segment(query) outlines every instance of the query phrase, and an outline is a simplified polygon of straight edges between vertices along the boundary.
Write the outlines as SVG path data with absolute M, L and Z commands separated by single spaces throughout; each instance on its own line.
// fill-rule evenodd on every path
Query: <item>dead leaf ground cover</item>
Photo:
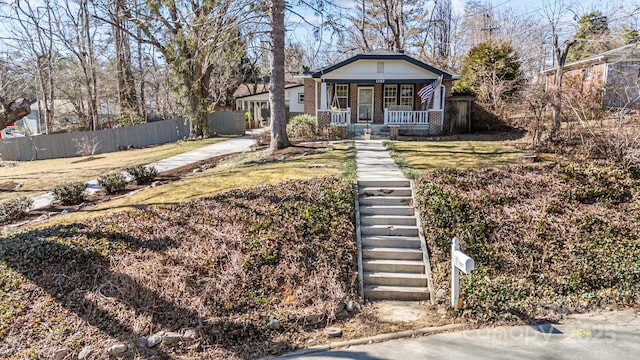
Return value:
M 478 323 L 499 322 L 556 320 L 567 313 L 588 311 L 597 308 L 636 307 L 640 306 L 640 234 L 637 229 L 640 218 L 638 190 L 639 180 L 627 173 L 612 167 L 568 163 L 504 167 L 470 170 L 442 169 L 423 173 L 417 180 L 417 199 L 430 252 L 436 289 L 448 289 L 450 278 L 450 243 L 453 236 L 460 237 L 463 250 L 475 259 L 476 269 L 471 275 L 463 277 L 461 287 L 466 309 L 458 315 Z
M 0 357 L 12 359 L 49 357 L 55 348 L 64 347 L 76 354 L 87 344 L 95 348 L 95 358 L 107 358 L 104 348 L 117 342 L 135 344 L 140 336 L 148 336 L 160 330 L 180 332 L 188 328 L 197 328 L 197 337 L 176 345 L 145 349 L 132 346 L 129 358 L 253 358 L 273 352 L 281 352 L 297 345 L 300 334 L 324 323 L 335 321 L 336 304 L 357 297 L 357 278 L 352 184 L 346 181 L 326 177 L 226 192 L 212 197 L 177 204 L 116 213 L 70 224 L 31 230 L 6 236 L 0 244 Z M 268 326 L 270 318 L 279 320 L 283 327 L 277 331 Z

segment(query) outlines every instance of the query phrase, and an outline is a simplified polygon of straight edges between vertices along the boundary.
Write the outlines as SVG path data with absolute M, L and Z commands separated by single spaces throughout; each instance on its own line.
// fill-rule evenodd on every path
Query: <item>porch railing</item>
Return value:
M 408 111 L 391 111 L 385 108 L 384 113 L 384 123 L 387 125 L 420 125 L 429 126 L 430 113 L 436 113 L 439 115 L 438 118 L 442 118 L 442 110 L 430 110 Z
M 343 109 L 331 110 L 331 124 L 348 124 L 352 121 L 350 121 L 351 117 L 351 109 L 349 108 L 345 108 L 347 109 Z

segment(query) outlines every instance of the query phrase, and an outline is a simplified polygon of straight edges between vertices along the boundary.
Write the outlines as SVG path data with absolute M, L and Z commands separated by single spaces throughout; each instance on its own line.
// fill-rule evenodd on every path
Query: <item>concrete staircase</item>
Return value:
M 396 177 L 386 180 L 375 178 L 358 178 L 358 192 L 362 269 L 363 289 L 365 299 L 407 300 L 427 300 L 430 296 L 428 285 L 428 258 L 424 252 L 426 248 L 421 240 L 413 202 L 412 189 L 410 181 Z

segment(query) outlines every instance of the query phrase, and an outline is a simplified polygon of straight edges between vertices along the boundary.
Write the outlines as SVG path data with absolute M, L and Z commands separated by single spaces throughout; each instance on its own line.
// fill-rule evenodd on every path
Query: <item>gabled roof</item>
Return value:
M 269 91 L 269 83 L 258 83 L 256 84 L 241 84 L 236 90 L 233 95 L 234 98 L 237 99 L 268 93 Z M 297 87 L 303 86 L 303 84 L 297 83 L 285 83 L 285 89 L 289 89 Z M 252 93 L 251 91 L 256 91 Z
M 640 43 L 633 43 L 621 47 L 603 52 L 598 54 L 592 55 L 582 59 L 565 64 L 564 67 L 567 68 L 579 67 L 581 65 L 592 63 L 619 61 L 625 59 L 636 59 L 640 58 Z M 555 72 L 557 67 L 543 70 L 543 73 Z
M 450 79 L 454 78 L 454 75 L 438 69 L 405 54 L 388 50 L 375 50 L 370 52 L 359 54 L 331 66 L 318 70 L 307 72 L 303 75 L 309 76 L 315 78 L 320 78 L 321 76 L 360 60 L 401 60 L 406 61 L 425 70 L 429 71 L 438 75 L 442 75 L 444 79 Z

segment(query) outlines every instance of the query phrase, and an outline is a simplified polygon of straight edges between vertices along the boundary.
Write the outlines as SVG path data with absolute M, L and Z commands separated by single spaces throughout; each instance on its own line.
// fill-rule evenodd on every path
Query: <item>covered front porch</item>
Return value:
M 317 81 L 315 85 L 320 96 L 316 100 L 316 115 L 320 122 L 330 125 L 353 125 L 358 124 L 387 125 L 394 125 L 404 128 L 431 130 L 435 133 L 441 132 L 444 118 L 445 98 L 446 91 L 444 85 L 438 85 L 427 101 L 423 102 L 418 93 L 420 89 L 436 80 L 423 79 L 410 83 L 405 80 L 388 81 L 384 83 L 369 84 L 361 81 L 353 82 L 346 80 L 338 80 L 321 82 Z

